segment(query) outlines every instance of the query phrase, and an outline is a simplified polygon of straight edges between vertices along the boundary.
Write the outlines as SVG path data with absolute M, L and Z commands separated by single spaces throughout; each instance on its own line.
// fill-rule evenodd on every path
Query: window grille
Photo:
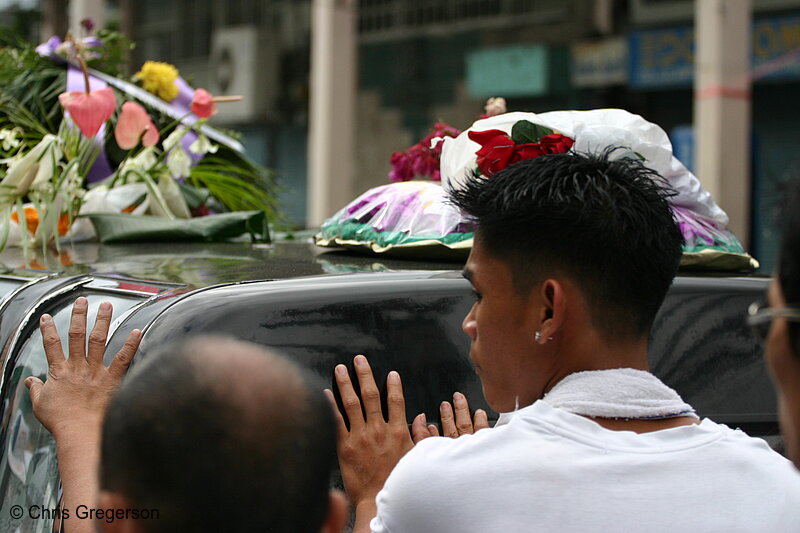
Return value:
M 550 23 L 567 20 L 570 2 L 566 1 L 540 0 L 360 0 L 358 5 L 359 31 L 363 38 L 390 38 L 400 33 L 406 35 L 456 28 L 460 30 L 478 29 L 491 27 Z

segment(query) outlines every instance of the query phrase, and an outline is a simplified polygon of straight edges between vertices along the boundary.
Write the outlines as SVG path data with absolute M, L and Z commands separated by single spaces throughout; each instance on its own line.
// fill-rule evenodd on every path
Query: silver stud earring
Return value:
M 538 331 L 536 331 L 534 337 L 536 342 L 538 342 L 540 341 L 542 336 L 540 332 Z

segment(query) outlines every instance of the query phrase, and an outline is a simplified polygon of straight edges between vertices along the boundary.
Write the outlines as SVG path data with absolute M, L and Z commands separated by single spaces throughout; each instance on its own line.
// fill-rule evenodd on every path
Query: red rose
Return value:
M 515 144 L 506 133 L 500 130 L 489 130 L 485 131 L 471 131 L 467 134 L 471 140 L 481 145 L 481 148 L 476 152 L 478 168 L 483 175 L 489 177 L 502 170 L 511 162 L 516 146 Z
M 486 131 L 472 131 L 468 133 L 470 139 L 482 146 L 476 153 L 478 170 L 486 177 L 490 177 L 512 164 L 544 155 L 566 153 L 574 143 L 572 139 L 559 134 L 550 134 L 542 136 L 537 143 L 515 144 L 508 134 L 500 130 L 488 130 Z
M 571 138 L 558 134 L 549 134 L 541 137 L 539 141 L 543 154 L 557 154 L 566 153 L 573 146 L 574 142 Z
M 514 153 L 509 164 L 512 164 L 523 160 L 532 159 L 546 154 L 543 149 L 544 147 L 538 143 L 528 143 L 515 146 Z

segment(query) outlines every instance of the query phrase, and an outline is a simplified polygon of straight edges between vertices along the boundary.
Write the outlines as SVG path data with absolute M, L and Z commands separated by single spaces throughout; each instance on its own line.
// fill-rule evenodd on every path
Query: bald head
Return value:
M 147 531 L 319 531 L 327 510 L 329 478 L 335 455 L 335 432 L 331 409 L 319 387 L 301 368 L 259 346 L 221 338 L 200 338 L 167 349 L 150 357 L 131 372 L 110 405 L 104 425 L 101 467 L 101 490 L 122 494 L 139 508 L 159 509 L 159 519 L 146 524 Z
M 308 375 L 288 360 L 260 346 L 231 339 L 215 337 L 203 337 L 189 341 L 178 347 L 170 357 L 181 359 L 189 368 L 195 382 L 196 389 L 204 394 L 211 394 L 220 406 L 225 406 L 235 415 L 229 427 L 233 430 L 263 430 L 264 426 L 282 425 L 298 415 L 297 410 L 303 408 L 309 401 Z

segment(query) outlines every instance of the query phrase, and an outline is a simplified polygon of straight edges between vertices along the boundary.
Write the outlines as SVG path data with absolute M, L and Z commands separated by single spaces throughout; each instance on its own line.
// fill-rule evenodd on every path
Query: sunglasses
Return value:
M 794 322 L 800 322 L 800 307 L 794 307 L 772 308 L 762 301 L 758 301 L 751 304 L 748 309 L 747 323 L 752 329 L 756 336 L 763 341 L 767 338 L 773 318 L 780 318 Z

